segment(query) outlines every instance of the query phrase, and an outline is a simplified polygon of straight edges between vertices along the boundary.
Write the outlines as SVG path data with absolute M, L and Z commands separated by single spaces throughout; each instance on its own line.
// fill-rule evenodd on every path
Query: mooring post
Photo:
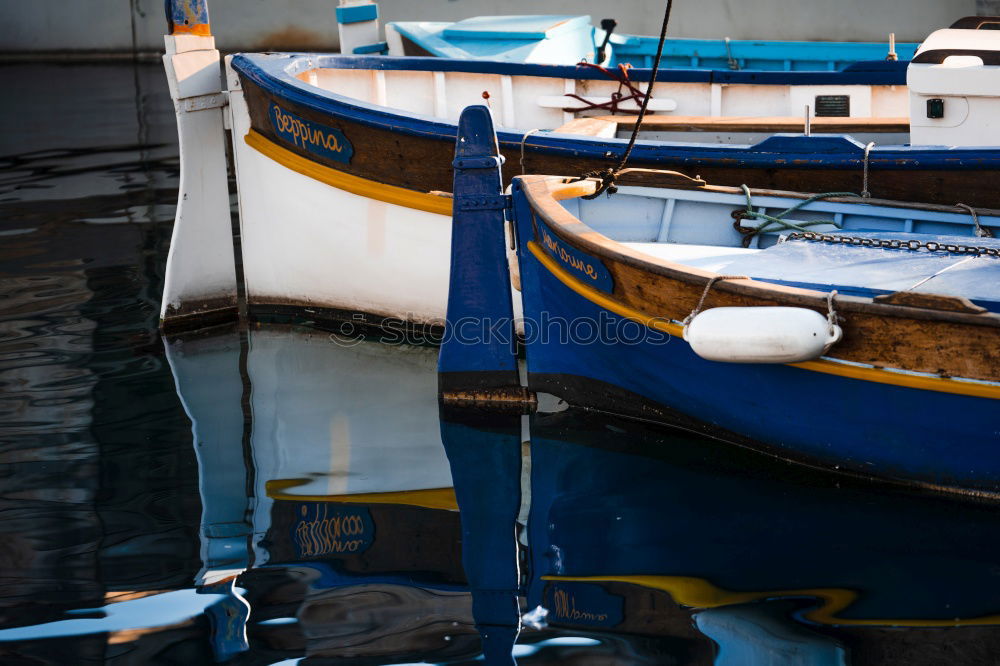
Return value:
M 388 50 L 387 42 L 379 40 L 379 12 L 377 4 L 369 0 L 340 0 L 340 4 L 336 9 L 336 16 L 338 25 L 340 44 L 340 52 L 347 55 L 356 54 L 385 54 Z
M 465 108 L 459 120 L 454 162 L 454 187 L 451 260 L 451 267 L 445 336 L 439 355 L 439 385 L 444 402 L 451 400 L 482 402 L 521 402 L 525 393 L 520 385 L 516 361 L 511 290 L 505 238 L 505 212 L 509 206 L 509 197 L 502 193 L 501 168 L 504 159 L 500 155 L 489 109 L 481 104 Z
M 169 33 L 165 37 L 166 52 L 163 60 L 178 127 L 180 170 L 178 201 L 168 258 L 161 309 L 161 325 L 166 328 L 205 324 L 237 318 L 237 283 L 229 200 L 224 113 L 227 104 L 220 64 L 220 54 L 211 35 L 207 0 L 166 0 L 165 7 Z

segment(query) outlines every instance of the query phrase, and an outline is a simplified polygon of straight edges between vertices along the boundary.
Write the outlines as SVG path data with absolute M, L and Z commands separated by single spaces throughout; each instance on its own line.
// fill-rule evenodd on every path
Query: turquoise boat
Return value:
M 615 20 L 603 19 L 600 27 L 594 26 L 589 15 L 522 15 L 518 16 L 479 16 L 455 22 L 390 22 L 386 24 L 386 43 L 390 54 L 554 64 L 575 64 L 583 60 L 610 66 L 629 64 L 635 67 L 652 67 L 659 38 L 614 33 Z M 890 60 L 911 60 L 919 44 L 905 43 L 843 42 L 737 40 L 725 39 L 667 39 L 660 65 L 672 69 L 691 69 L 771 71 L 839 71 L 861 61 Z

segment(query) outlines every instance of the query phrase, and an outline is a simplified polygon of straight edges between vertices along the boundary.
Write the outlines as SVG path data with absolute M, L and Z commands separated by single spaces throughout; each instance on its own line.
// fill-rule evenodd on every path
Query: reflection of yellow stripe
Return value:
M 993 399 L 1000 399 L 1000 386 L 959 381 L 951 379 L 906 374 L 875 368 L 854 366 L 827 360 L 816 360 L 786 364 L 802 369 L 867 381 L 911 388 Z M 528 247 L 532 254 L 558 279 L 565 285 L 588 300 L 603 308 L 656 330 L 669 334 L 683 340 L 683 330 L 681 326 L 647 314 L 617 301 L 588 285 L 582 283 L 564 269 L 534 241 L 529 241 Z
M 1000 625 L 1000 616 L 995 615 L 966 619 L 858 619 L 840 618 L 835 615 L 845 609 L 859 597 L 855 591 L 839 588 L 826 588 L 749 592 L 735 592 L 718 587 L 705 579 L 683 576 L 625 575 L 621 576 L 588 576 L 584 577 L 542 576 L 543 580 L 558 582 L 616 582 L 632 584 L 647 588 L 665 591 L 679 604 L 695 608 L 711 608 L 759 601 L 773 598 L 814 597 L 824 602 L 820 607 L 810 610 L 804 614 L 805 619 L 829 625 L 932 627 Z
M 388 185 L 363 178 L 319 164 L 301 156 L 271 141 L 254 130 L 250 130 L 244 139 L 247 144 L 262 154 L 282 165 L 296 172 L 334 187 L 361 196 L 396 205 L 437 214 L 450 216 L 452 211 L 452 202 L 450 198 Z
M 365 504 L 395 504 L 415 506 L 424 508 L 457 511 L 458 507 L 453 488 L 445 488 L 390 492 L 335 495 L 303 495 L 286 492 L 294 488 L 304 485 L 310 481 L 307 479 L 283 479 L 267 481 L 265 485 L 266 494 L 270 498 L 278 500 L 331 502 Z

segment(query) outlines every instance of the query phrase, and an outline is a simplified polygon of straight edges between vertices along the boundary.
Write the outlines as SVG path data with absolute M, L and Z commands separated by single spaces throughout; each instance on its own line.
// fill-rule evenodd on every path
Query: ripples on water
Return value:
M 155 322 L 178 180 L 174 120 L 159 67 L 18 65 L 0 67 L 3 89 L 16 91 L 17 103 L 0 107 L 0 662 L 22 664 L 117 663 L 471 663 L 478 660 L 526 664 L 882 664 L 997 663 L 1000 652 L 1000 535 L 995 508 L 865 486 L 780 465 L 688 436 L 568 411 L 489 423 L 437 412 L 434 348 L 336 344 L 322 330 L 273 325 L 160 340 Z

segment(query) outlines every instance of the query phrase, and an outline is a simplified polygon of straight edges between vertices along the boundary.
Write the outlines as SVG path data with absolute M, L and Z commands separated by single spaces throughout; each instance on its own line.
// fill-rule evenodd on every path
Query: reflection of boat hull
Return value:
M 280 500 L 273 503 L 269 528 L 263 539 L 268 544 L 269 564 L 321 561 L 335 566 L 338 573 L 347 579 L 356 579 L 358 583 L 381 577 L 399 582 L 407 581 L 451 589 L 463 586 L 465 580 L 461 565 L 459 516 L 457 510 L 430 509 L 402 504 L 362 504 L 333 502 Z
M 530 446 L 517 447 L 515 418 L 506 431 L 494 423 L 470 426 L 468 412 L 442 425 L 463 517 L 469 517 L 463 551 L 473 590 L 502 581 L 503 566 L 496 546 L 515 532 L 527 549 L 520 571 L 527 575 L 525 607 L 545 609 L 549 628 L 610 638 L 619 635 L 643 636 L 672 655 L 686 655 L 685 663 L 710 663 L 719 653 L 703 639 L 709 635 L 728 658 L 718 663 L 756 663 L 765 656 L 797 657 L 789 663 L 842 664 L 849 652 L 853 663 L 881 663 L 878 654 L 907 654 L 908 663 L 936 663 L 932 656 L 981 639 L 994 646 L 1000 618 L 993 589 L 994 511 L 988 506 L 870 486 L 799 468 L 795 475 L 769 457 L 629 420 L 573 410 L 557 414 L 538 414 L 530 418 Z M 488 464 L 465 464 L 478 453 Z
M 802 611 L 807 620 L 824 625 L 895 626 L 1000 625 L 1000 609 L 994 596 L 981 591 L 992 584 L 992 553 L 997 546 L 991 507 L 975 504 L 956 505 L 955 500 L 875 489 L 867 484 L 844 484 L 819 473 L 801 472 L 793 477 L 763 456 L 708 442 L 689 442 L 687 438 L 621 419 L 606 427 L 604 417 L 569 413 L 532 418 L 530 543 L 535 551 L 532 594 L 551 599 L 557 589 L 594 585 L 609 589 L 631 585 L 649 591 L 668 592 L 675 601 L 690 607 L 719 607 L 779 597 L 810 597 L 817 606 Z M 577 611 L 612 617 L 613 602 L 598 596 L 589 611 L 577 592 Z M 602 496 L 600 507 L 583 502 L 581 498 Z M 556 563 L 545 554 L 559 552 Z
M 251 329 L 242 338 L 234 332 L 169 340 L 167 353 L 185 409 L 192 420 L 201 476 L 203 568 L 198 583 L 237 579 L 257 622 L 247 627 L 254 639 L 320 657 L 329 654 L 359 658 L 410 656 L 412 660 L 475 656 L 479 637 L 473 625 L 471 598 L 461 564 L 461 531 L 448 462 L 440 443 L 434 349 L 379 345 L 357 340 L 333 339 L 326 333 L 282 326 Z

